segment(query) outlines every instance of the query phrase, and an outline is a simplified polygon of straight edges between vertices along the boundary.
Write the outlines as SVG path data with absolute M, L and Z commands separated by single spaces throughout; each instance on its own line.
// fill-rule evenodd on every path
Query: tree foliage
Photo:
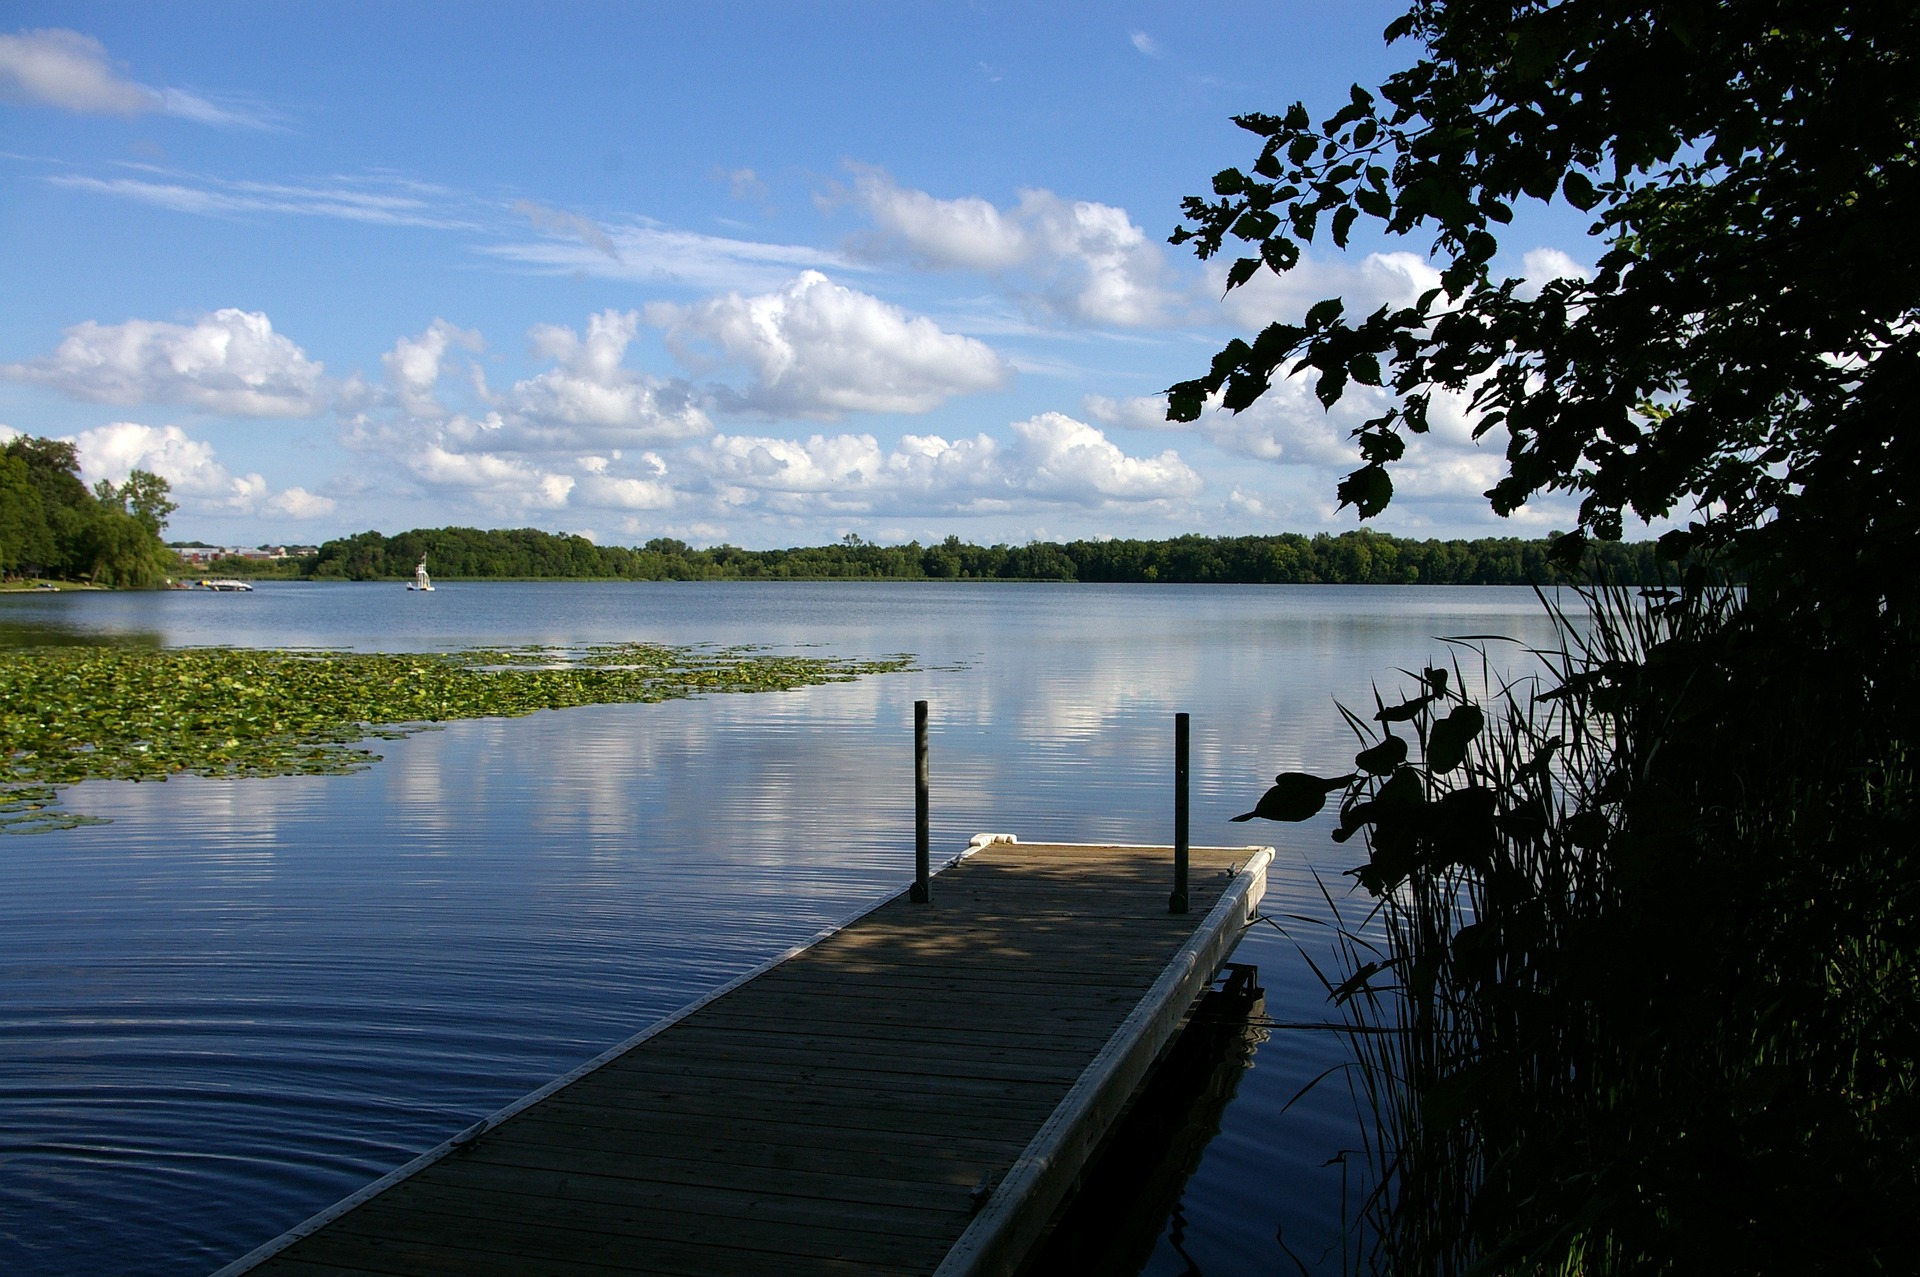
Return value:
M 1356 946 L 1334 995 L 1355 1014 L 1365 1082 L 1380 1117 L 1382 1267 L 1394 1271 L 1493 1273 L 1863 1272 L 1911 1268 L 1907 1222 L 1920 1213 L 1920 896 L 1912 726 L 1920 685 L 1914 639 L 1915 392 L 1920 389 L 1920 249 L 1909 229 L 1920 178 L 1920 8 L 1876 0 L 1419 0 L 1387 33 L 1421 45 L 1415 64 L 1315 124 L 1304 106 L 1238 118 L 1262 142 L 1249 171 L 1223 170 L 1174 237 L 1207 257 L 1234 250 L 1228 286 L 1294 267 L 1321 234 L 1344 248 L 1363 217 L 1391 235 L 1432 235 L 1442 283 L 1410 305 L 1350 317 L 1337 297 L 1221 351 L 1207 375 L 1171 388 L 1170 417 L 1193 420 L 1214 394 L 1237 412 L 1285 375 L 1309 374 L 1329 407 L 1354 383 L 1388 387 L 1395 403 L 1356 431 L 1363 462 L 1338 489 L 1366 517 L 1391 502 L 1391 474 L 1440 390 L 1470 395 L 1477 434 L 1506 433 L 1506 472 L 1486 496 L 1504 514 L 1544 491 L 1580 494 L 1579 525 L 1558 549 L 1621 537 L 1628 516 L 1692 518 L 1660 546 L 1686 567 L 1673 594 L 1593 593 L 1594 613 L 1533 684 L 1423 670 L 1410 697 L 1348 719 L 1362 739 L 1334 837 L 1366 846 L 1354 878 L 1374 899 L 1388 942 L 1378 953 Z M 1502 230 L 1528 201 L 1579 208 L 1603 247 L 1594 276 L 1529 288 L 1494 271 Z M 1273 794 L 1249 815 L 1291 819 L 1304 810 Z
M 1550 541 L 1509 538 L 1413 541 L 1362 530 L 1340 534 L 1209 537 L 1190 535 L 1159 541 L 1124 539 L 977 546 L 951 535 L 938 544 L 879 545 L 856 538 L 825 546 L 755 551 L 726 546 L 700 550 L 672 538 L 657 538 L 640 547 L 599 546 L 585 539 L 530 530 L 414 529 L 391 537 L 372 531 L 327 542 L 297 570 L 315 579 L 394 579 L 408 577 L 423 554 L 437 577 L 665 580 L 765 579 L 1026 580 L 1143 583 L 1522 585 L 1568 579 L 1552 562 Z M 1653 542 L 1596 546 L 1589 564 L 1623 580 L 1655 585 L 1663 572 Z M 279 571 L 279 564 L 259 563 L 254 571 Z
M 1363 461 L 1338 490 L 1365 517 L 1386 507 L 1407 435 L 1423 433 L 1436 389 L 1472 394 L 1478 435 L 1505 428 L 1506 474 L 1486 496 L 1503 515 L 1544 490 L 1581 493 L 1578 535 L 1619 538 L 1627 511 L 1646 519 L 1698 513 L 1707 540 L 1802 537 L 1892 566 L 1916 530 L 1909 491 L 1890 477 L 1913 470 L 1914 432 L 1899 430 L 1920 383 L 1920 261 L 1909 225 L 1920 188 L 1920 10 L 1904 0 L 1682 0 L 1421 0 L 1387 32 L 1421 42 L 1425 56 L 1372 92 L 1355 85 L 1348 103 L 1316 125 L 1304 105 L 1235 121 L 1263 140 L 1253 164 L 1216 175 L 1213 198 L 1190 197 L 1176 242 L 1191 241 L 1201 257 L 1236 251 L 1228 285 L 1293 267 L 1320 237 L 1344 248 L 1361 218 L 1394 235 L 1432 235 L 1442 284 L 1411 305 L 1350 317 L 1337 297 L 1221 351 L 1206 376 L 1172 387 L 1170 417 L 1192 421 L 1213 393 L 1236 412 L 1254 402 L 1278 376 L 1310 371 L 1329 406 L 1354 382 L 1391 387 L 1400 402 L 1356 431 Z M 1502 229 L 1523 201 L 1562 201 L 1588 214 L 1604 248 L 1593 279 L 1559 278 L 1534 294 L 1492 270 Z
M 162 585 L 179 563 L 158 536 L 174 506 L 165 479 L 137 469 L 119 486 L 102 479 L 91 493 L 80 479 L 77 453 L 72 443 L 18 435 L 0 448 L 0 575 L 58 578 L 123 588 L 152 588 Z

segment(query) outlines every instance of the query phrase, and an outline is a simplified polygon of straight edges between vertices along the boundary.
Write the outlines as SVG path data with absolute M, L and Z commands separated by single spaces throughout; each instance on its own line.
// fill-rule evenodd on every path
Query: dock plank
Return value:
M 1170 849 L 987 841 L 935 877 L 930 905 L 896 897 L 491 1120 L 483 1132 L 442 1148 L 221 1272 L 298 1277 L 421 1277 L 439 1273 L 752 1274 L 1006 1273 L 1068 1189 L 1074 1172 L 1237 938 L 1265 882 L 1261 848 L 1193 848 L 1190 914 L 1169 915 Z M 974 1191 L 989 1186 L 985 1211 Z

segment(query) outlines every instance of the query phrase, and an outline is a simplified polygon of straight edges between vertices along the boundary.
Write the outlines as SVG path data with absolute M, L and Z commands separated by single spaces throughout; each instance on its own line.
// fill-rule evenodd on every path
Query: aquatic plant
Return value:
M 1412 673 L 1412 695 L 1347 718 L 1362 740 L 1335 839 L 1360 838 L 1367 856 L 1352 872 L 1373 910 L 1341 935 L 1342 971 L 1328 986 L 1347 1017 L 1371 1130 L 1376 1190 L 1368 1208 L 1379 1271 L 1445 1273 L 1891 1271 L 1920 1198 L 1920 926 L 1914 777 L 1899 689 L 1870 654 L 1832 648 L 1781 621 L 1787 605 L 1697 583 L 1667 596 L 1592 589 L 1592 616 L 1578 626 L 1556 612 L 1563 641 L 1530 677 L 1499 684 L 1485 658 Z
M 747 647 L 673 646 L 631 643 L 572 648 L 538 647 L 411 653 L 219 648 L 47 647 L 10 650 L 0 675 L 0 831 L 35 832 L 84 820 L 58 809 L 56 788 L 89 779 L 160 780 L 177 773 L 243 777 L 335 773 L 371 766 L 380 757 L 362 742 L 399 737 L 434 723 L 615 702 L 651 702 L 709 693 L 777 691 L 912 668 L 912 657 L 899 655 L 873 660 L 778 654 Z

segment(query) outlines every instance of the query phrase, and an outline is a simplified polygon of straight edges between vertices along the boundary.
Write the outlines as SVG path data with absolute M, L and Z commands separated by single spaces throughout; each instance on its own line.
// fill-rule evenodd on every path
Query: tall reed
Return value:
M 1765 599 L 1696 582 L 1668 595 L 1597 586 L 1584 591 L 1586 616 L 1554 612 L 1559 640 L 1528 677 L 1499 682 L 1485 651 L 1463 645 L 1451 667 L 1412 672 L 1413 694 L 1367 719 L 1346 713 L 1362 739 L 1336 839 L 1362 835 L 1368 858 L 1352 872 L 1374 901 L 1367 925 L 1347 929 L 1335 999 L 1344 1008 L 1373 1125 L 1373 1266 L 1393 1274 L 1900 1271 L 1910 1260 L 1906 1221 L 1920 1216 L 1915 1167 L 1920 1164 L 1920 1012 L 1913 777 L 1907 717 L 1913 674 L 1758 608 Z

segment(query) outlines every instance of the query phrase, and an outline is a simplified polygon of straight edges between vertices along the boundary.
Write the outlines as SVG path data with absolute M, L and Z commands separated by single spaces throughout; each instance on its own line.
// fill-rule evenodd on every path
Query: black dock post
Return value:
M 918 700 L 914 703 L 915 759 L 915 880 L 910 892 L 910 900 L 915 903 L 930 903 L 929 764 L 928 757 L 928 701 Z
M 1175 792 L 1174 815 L 1174 886 L 1169 901 L 1169 913 L 1186 914 L 1189 906 L 1189 713 L 1180 712 L 1175 715 Z

